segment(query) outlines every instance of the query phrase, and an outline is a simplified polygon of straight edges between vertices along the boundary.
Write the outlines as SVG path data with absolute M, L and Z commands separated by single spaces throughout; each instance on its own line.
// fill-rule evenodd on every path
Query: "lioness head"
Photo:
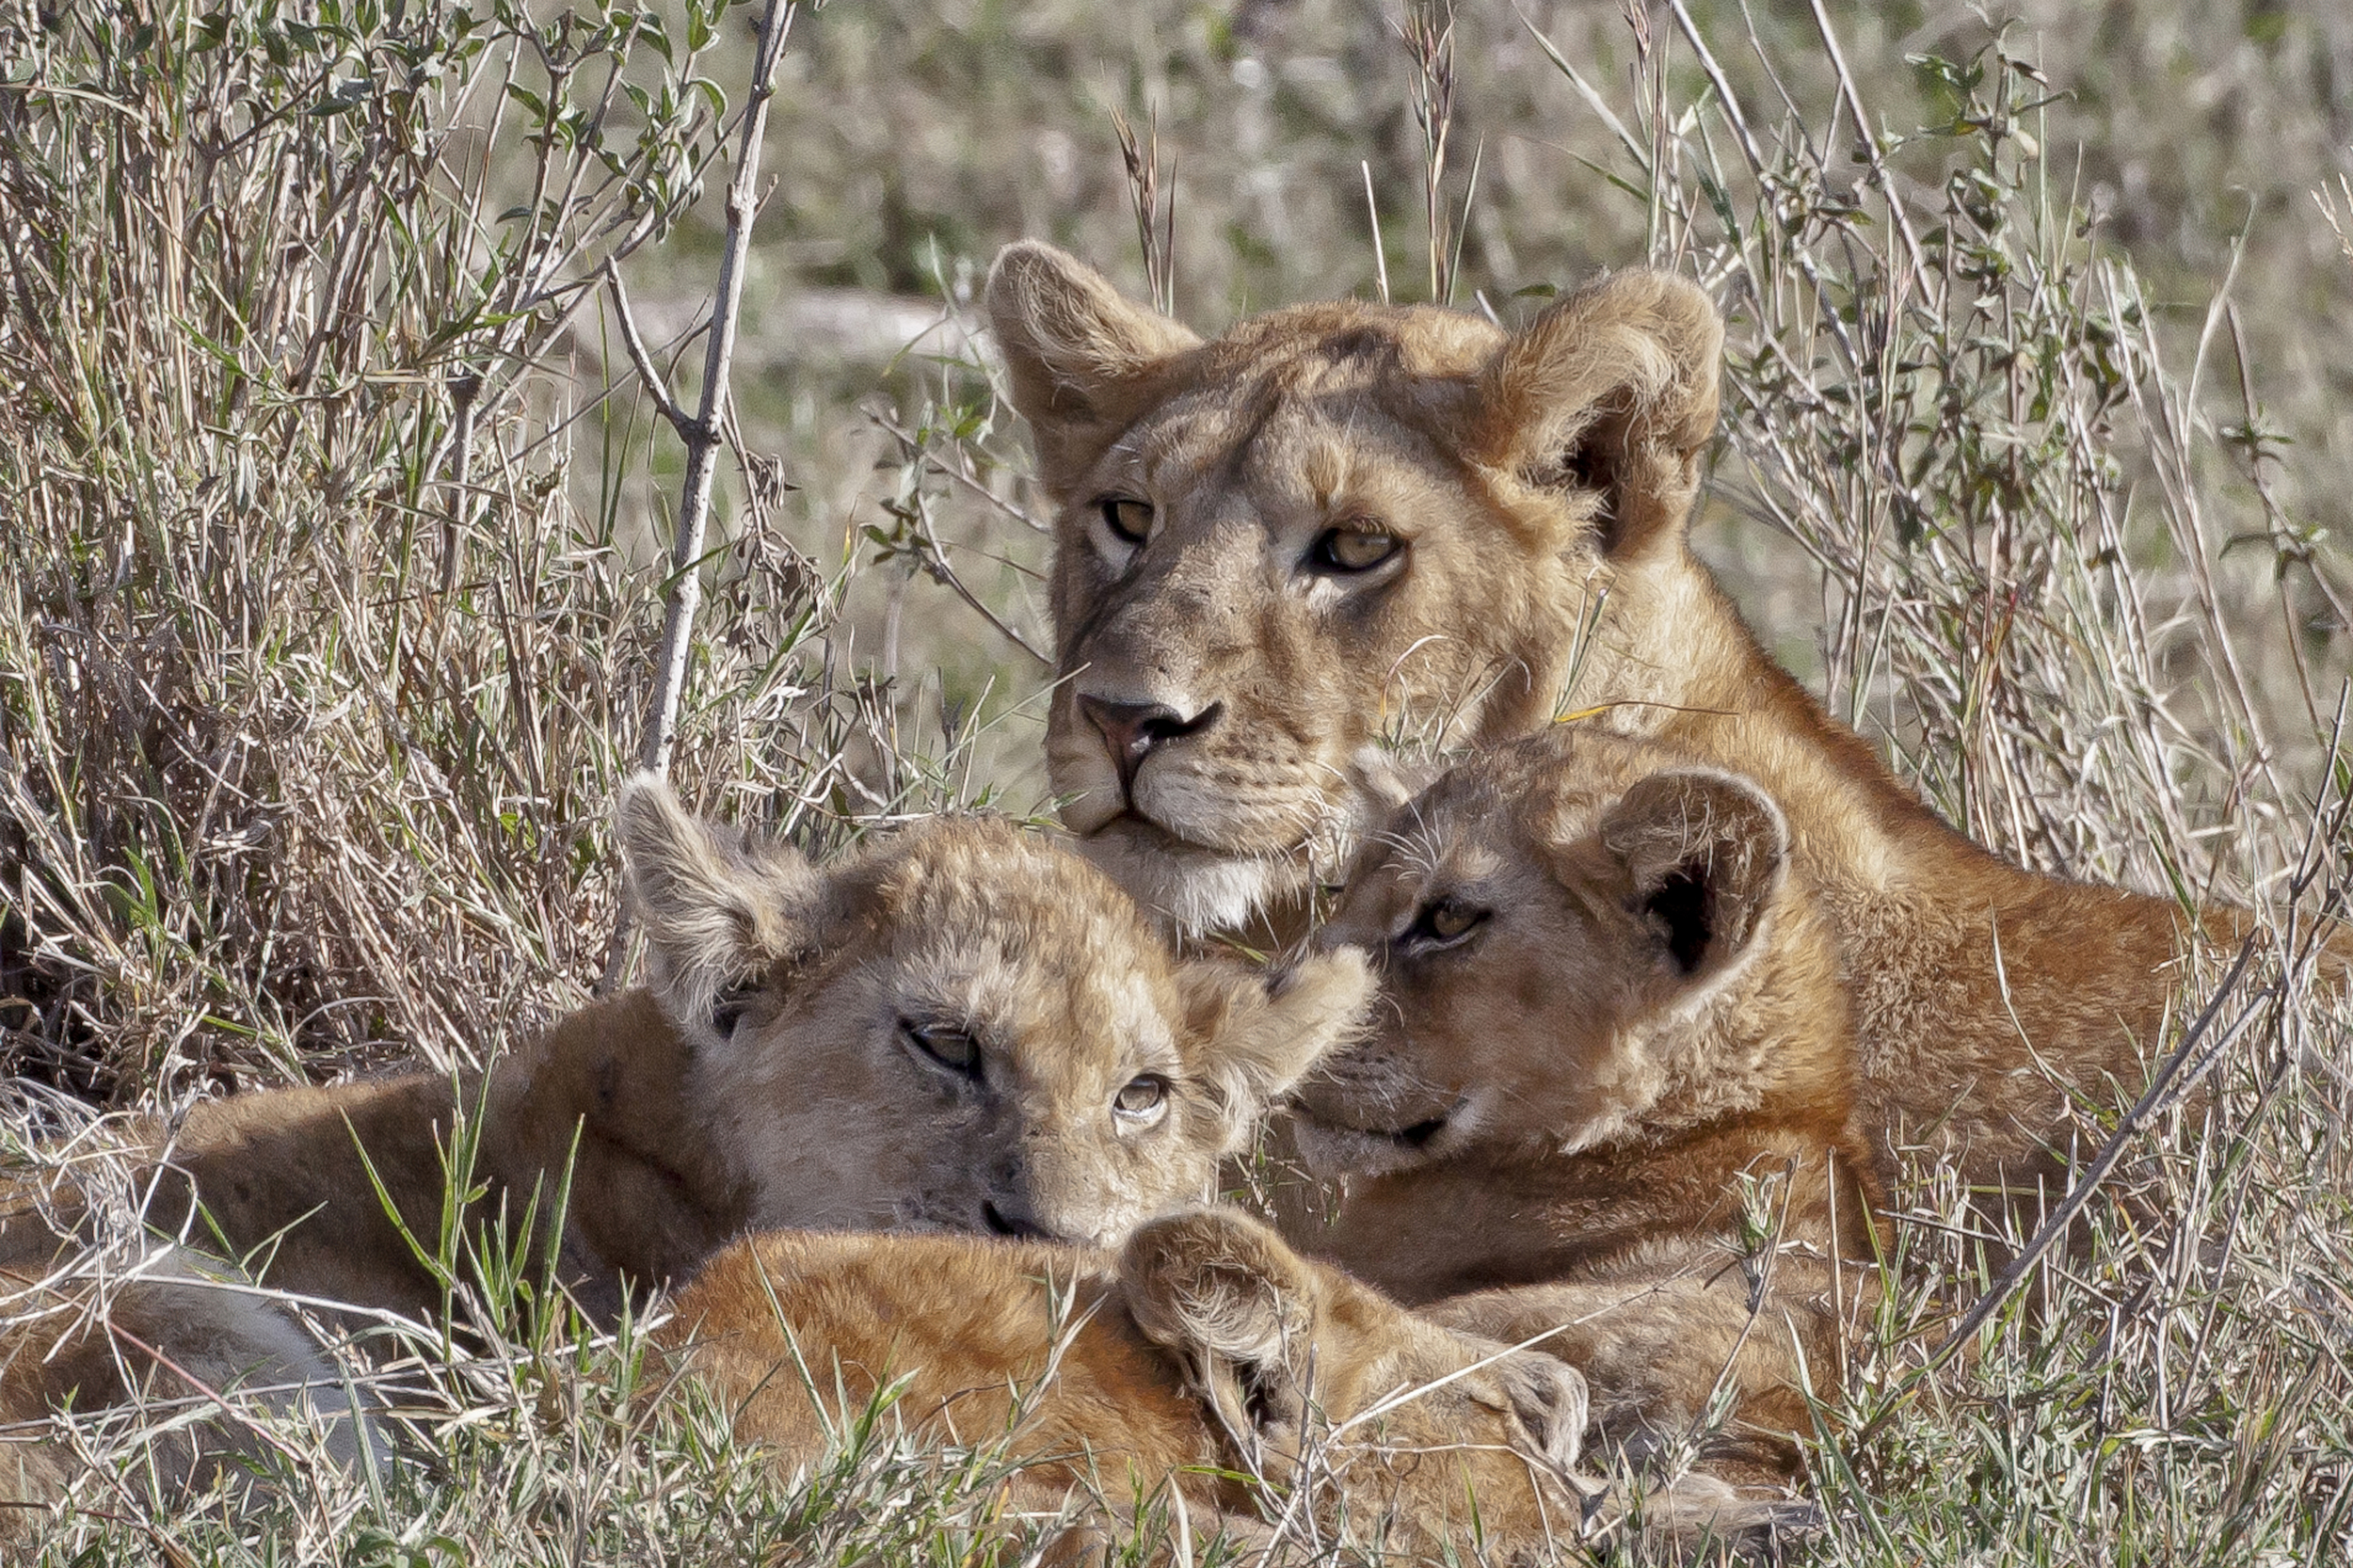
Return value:
M 648 776 L 623 790 L 617 818 L 634 900 L 654 954 L 658 1000 L 695 1050 L 696 1091 L 754 1192 L 752 1220 L 760 1226 L 936 1227 L 1112 1243 L 1147 1215 L 1209 1192 L 1217 1160 L 1247 1140 L 1257 1114 L 1349 1027 L 1369 987 L 1363 962 L 1353 955 L 1312 958 L 1271 978 L 1215 961 L 1179 959 L 1125 895 L 1091 866 L 1000 819 L 940 818 L 904 829 L 822 872 L 787 845 L 748 840 L 689 816 L 664 784 Z
M 986 295 L 1016 407 L 1032 427 L 1041 481 L 1059 507 L 1051 597 L 1061 676 L 1048 720 L 1048 765 L 1068 823 L 1095 857 L 1141 898 L 1193 929 L 1226 925 L 1305 885 L 1321 856 L 1386 805 L 1382 742 L 1480 740 L 1529 731 L 1549 716 L 1573 666 L 1624 664 L 1638 685 L 1643 654 L 1596 632 L 1602 609 L 1650 559 L 1679 555 L 1702 452 L 1715 423 L 1721 322 L 1697 287 L 1661 274 L 1621 272 L 1557 303 L 1515 333 L 1463 312 L 1337 302 L 1273 311 L 1207 344 L 1049 246 L 1024 242 L 999 256 Z
M 1801 1032 L 1843 1038 L 1843 1017 L 1811 1016 L 1838 1006 L 1833 949 L 1816 915 L 1787 880 L 1788 833 L 1776 805 L 1744 777 L 1680 764 L 1649 745 L 1561 728 L 1472 758 L 1448 773 L 1365 843 L 1321 944 L 1353 944 L 1372 954 L 1383 982 L 1369 1037 L 1332 1057 L 1300 1093 L 1302 1150 L 1319 1167 L 1377 1176 L 1475 1150 L 1575 1151 L 1649 1126 L 1682 1125 L 1737 1109 L 1762 1087 L 1784 1013 L 1805 1012 Z
M 1301 1258 L 1269 1227 L 1230 1208 L 1213 1208 L 1164 1217 L 1136 1231 L 1120 1257 L 1123 1296 L 1139 1328 L 1173 1353 L 1249 1467 L 1272 1482 L 1296 1483 L 1323 1471 L 1338 1475 L 1361 1518 L 1388 1510 L 1434 1537 L 1477 1508 L 1491 1529 L 1519 1533 L 1543 1521 L 1562 1540 L 1577 1538 L 1584 1490 L 1573 1474 L 1589 1413 L 1583 1376 L 1555 1357 L 1438 1327 L 1335 1269 Z

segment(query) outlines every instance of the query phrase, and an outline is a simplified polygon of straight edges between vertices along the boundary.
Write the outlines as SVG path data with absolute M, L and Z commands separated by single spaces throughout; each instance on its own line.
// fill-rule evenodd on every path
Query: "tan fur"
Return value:
M 1337 1272 L 1296 1257 L 1268 1227 L 1230 1210 L 1204 1209 L 1146 1224 L 1118 1254 L 942 1237 L 766 1235 L 728 1249 L 679 1297 L 677 1318 L 657 1335 L 723 1399 L 739 1437 L 773 1446 L 786 1469 L 820 1456 L 830 1421 L 857 1416 L 877 1389 L 904 1375 L 895 1417 L 924 1440 L 1004 1441 L 1028 1503 L 1052 1508 L 1071 1487 L 1097 1493 L 1117 1514 L 1141 1499 L 1179 1493 L 1199 1543 L 1222 1524 L 1241 1528 L 1312 1471 L 1314 1513 L 1327 1529 L 1344 1509 L 1363 1535 L 1383 1514 L 1397 1514 L 1389 1546 L 1427 1555 L 1439 1540 L 1468 1541 L 1473 1500 L 1490 1560 L 1525 1560 L 1581 1535 L 1584 1491 L 1568 1477 L 1586 1414 L 1583 1380 L 1553 1357 L 1502 1347 L 1421 1320 Z M 1255 1475 L 1278 1490 L 1262 1500 Z
M 1660 742 L 1757 780 L 1788 814 L 1796 864 L 1836 924 L 1856 1007 L 1863 1110 L 1884 1175 L 1916 1145 L 1952 1161 L 1974 1188 L 2031 1192 L 2057 1180 L 2068 1085 L 2099 1098 L 2140 1084 L 2189 932 L 2234 941 L 2244 917 L 2227 909 L 2190 918 L 2171 901 L 2030 873 L 2002 861 L 1946 826 L 1764 651 L 1687 543 L 1684 530 L 1716 410 L 1721 330 L 1712 303 L 1688 281 L 1623 272 L 1569 296 L 1515 334 L 1461 313 L 1339 302 L 1271 312 L 1206 344 L 1117 296 L 1077 262 L 1032 243 L 1007 249 L 988 296 L 1060 513 L 1053 599 L 1062 675 L 1048 735 L 1051 772 L 1092 854 L 1140 896 L 1196 929 L 1266 920 L 1281 932 L 1336 841 L 1379 815 L 1398 792 L 1369 746 L 1385 727 L 1438 741 L 1486 744 L 1589 709 L 1584 724 Z M 1080 697 L 1156 702 L 1206 724 L 1153 748 L 1126 792 Z M 1409 542 L 1385 574 L 1338 580 L 1305 569 L 1319 530 L 1368 517 Z M 1106 534 L 1096 500 L 1132 494 L 1156 507 L 1151 538 L 1131 553 Z M 1073 423 L 1021 367 L 1051 354 L 1096 417 Z M 1051 329 L 1062 296 L 1089 298 L 1092 347 L 1077 352 Z
M 1355 943 L 1379 955 L 1384 984 L 1373 1034 L 1331 1059 L 1301 1094 L 1301 1148 L 1343 1188 L 1335 1220 L 1303 1244 L 1449 1324 L 1514 1343 L 1536 1336 L 1592 1379 L 1600 1436 L 1638 1453 L 1673 1444 L 1700 1427 L 1721 1378 L 1737 1395 L 1731 1424 L 1710 1456 L 1716 1473 L 1743 1482 L 1786 1479 L 1812 1425 L 1802 1389 L 1831 1393 L 1840 1365 L 1841 1306 L 1857 1307 L 1874 1252 L 1872 1160 L 1854 1114 L 1851 1035 L 1831 925 L 1801 877 L 1791 875 L 1781 813 L 1747 781 L 1625 742 L 1558 729 L 1463 762 L 1401 812 L 1359 858 L 1321 943 Z
M 424 1075 L 199 1102 L 174 1130 L 152 1125 L 139 1136 L 155 1172 L 148 1223 L 194 1245 L 253 1260 L 272 1288 L 418 1318 L 439 1313 L 444 1289 L 386 1214 L 378 1186 L 428 1253 L 441 1239 L 445 1150 L 462 1115 L 477 1137 L 470 1231 L 502 1215 L 518 1230 L 534 1204 L 543 1230 L 568 1169 L 570 1189 L 562 1235 L 534 1240 L 534 1260 L 553 1243 L 556 1277 L 596 1316 L 610 1317 L 629 1289 L 682 1278 L 727 1240 L 750 1229 L 788 1225 L 1006 1230 L 1078 1241 L 1114 1242 L 1149 1215 L 1210 1192 L 1218 1159 L 1246 1140 L 1261 1110 L 1350 1025 L 1369 984 L 1357 958 L 1305 962 L 1273 978 L 1220 962 L 1179 959 L 1122 892 L 1086 863 L 1000 820 L 948 817 L 904 830 L 821 873 L 784 846 L 751 844 L 689 818 L 659 783 L 627 791 L 619 818 L 636 900 L 658 956 L 656 987 L 587 1007 L 497 1064 L 483 1082 Z M 79 1248 L 84 1201 L 69 1182 L 0 1193 L 0 1271 L 38 1297 L 45 1272 Z M 0 1392 L 19 1409 L 59 1400 L 121 1352 L 98 1327 Z M 268 1304 L 215 1294 L 244 1329 L 254 1367 L 282 1365 L 286 1320 Z M 972 1047 L 964 1072 L 927 1056 L 909 1025 Z M 1124 1114 L 1115 1102 L 1141 1080 L 1156 1086 L 1149 1114 Z M 112 1374 L 81 1393 L 85 1406 L 121 1396 Z

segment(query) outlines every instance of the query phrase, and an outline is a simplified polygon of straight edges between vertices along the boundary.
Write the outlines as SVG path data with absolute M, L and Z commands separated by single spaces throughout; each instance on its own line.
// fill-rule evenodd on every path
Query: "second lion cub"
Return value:
M 1597 1486 L 1573 1475 L 1587 1410 L 1584 1379 L 1549 1354 L 1514 1350 L 1423 1320 L 1337 1271 L 1299 1257 L 1269 1227 L 1234 1210 L 1201 1208 L 1148 1222 L 1117 1253 L 951 1237 L 772 1234 L 728 1248 L 678 1298 L 678 1314 L 657 1336 L 726 1400 L 737 1437 L 770 1446 L 786 1466 L 808 1463 L 887 1386 L 908 1431 L 928 1441 L 1003 1442 L 1020 1505 L 1056 1509 L 1072 1489 L 1099 1491 L 1113 1508 L 1175 1488 L 1205 1541 L 1218 1525 L 1250 1536 L 1264 1507 L 1297 1497 L 1320 1538 L 1338 1530 L 1434 1561 L 1444 1542 L 1477 1543 L 1483 1562 L 1555 1560 L 1549 1546 L 1580 1539 Z
M 1471 758 L 1400 811 L 1361 855 L 1321 942 L 1371 952 L 1385 983 L 1370 1035 L 1330 1060 L 1304 1090 L 1300 1145 L 1311 1162 L 1346 1182 L 1334 1224 L 1301 1242 L 1456 1328 L 1553 1351 L 1588 1373 L 1602 1435 L 1638 1453 L 1696 1431 L 1724 1383 L 1737 1395 L 1733 1422 L 1712 1449 L 1710 1469 L 1727 1480 L 1773 1482 L 1795 1472 L 1794 1437 L 1813 1430 L 1803 1385 L 1835 1379 L 1842 1317 L 1869 1277 L 1877 1201 L 1869 1140 L 1856 1120 L 1852 1033 L 1833 928 L 1791 871 L 1788 834 L 1778 807 L 1748 780 L 1636 744 L 1559 729 Z

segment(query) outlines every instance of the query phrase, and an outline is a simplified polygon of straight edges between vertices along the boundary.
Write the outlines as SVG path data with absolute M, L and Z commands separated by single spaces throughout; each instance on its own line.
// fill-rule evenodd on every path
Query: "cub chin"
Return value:
M 1361 853 L 1321 944 L 1369 952 L 1383 986 L 1367 1036 L 1332 1057 L 1299 1095 L 1301 1148 L 1343 1192 L 1334 1221 L 1301 1243 L 1452 1327 L 1553 1351 L 1589 1375 L 1599 1440 L 1641 1456 L 1704 1430 L 1721 1388 L 1733 1395 L 1729 1418 L 1705 1450 L 1711 1474 L 1746 1484 L 1791 1478 L 1812 1421 L 1803 1389 L 1825 1393 L 1838 1373 L 1842 1323 L 1865 1297 L 1878 1208 L 1867 1140 L 1854 1118 L 1853 1044 L 1832 931 L 1790 865 L 1782 812 L 1747 780 L 1631 743 L 1561 728 L 1466 760 L 1401 809 Z

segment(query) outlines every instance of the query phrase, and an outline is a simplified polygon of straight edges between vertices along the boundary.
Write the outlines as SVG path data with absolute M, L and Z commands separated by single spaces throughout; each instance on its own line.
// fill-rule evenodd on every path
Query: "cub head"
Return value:
M 1354 832 L 1393 803 L 1385 748 L 1521 734 L 1549 718 L 1572 669 L 1611 689 L 1649 679 L 1650 664 L 1603 623 L 1642 578 L 1684 566 L 1682 531 L 1717 411 L 1721 320 L 1692 284 L 1647 271 L 1615 274 L 1559 302 L 1516 333 L 1464 312 L 1337 302 L 1273 311 L 1207 344 L 1049 246 L 1023 242 L 1000 254 L 986 303 L 1058 520 L 1051 596 L 1060 677 L 1048 720 L 1048 769 L 1086 850 L 1141 899 L 1193 930 L 1230 925 L 1303 889 Z
M 1774 1073 L 1796 1070 L 1789 1042 L 1843 1041 L 1844 1004 L 1828 932 L 1786 874 L 1788 833 L 1778 807 L 1744 777 L 1683 764 L 1647 744 L 1559 728 L 1460 763 L 1396 816 L 1362 848 L 1321 945 L 1355 945 L 1372 955 L 1383 984 L 1367 1037 L 1328 1060 L 1298 1096 L 1302 1149 L 1317 1166 L 1374 1176 L 1478 1150 L 1573 1152 L 1632 1132 L 1687 1125 L 1754 1103 Z
M 1245 1144 L 1260 1112 L 1351 1027 L 1370 985 L 1359 955 L 1315 956 L 1273 976 L 1218 962 L 1179 959 L 1127 896 L 1087 863 L 1000 819 L 944 817 L 907 827 L 821 872 L 789 846 L 752 840 L 691 817 L 660 780 L 643 776 L 624 788 L 617 813 L 632 896 L 653 952 L 655 996 L 694 1049 L 693 1087 L 712 1132 L 751 1184 L 756 1226 L 956 1229 L 1112 1244 L 1145 1217 L 1210 1192 L 1219 1158 Z
M 1278 1485 L 1329 1472 L 1358 1520 L 1388 1514 L 1434 1537 L 1477 1517 L 1488 1532 L 1574 1541 L 1589 1488 L 1574 1472 L 1589 1409 L 1583 1375 L 1556 1358 L 1452 1331 L 1416 1316 L 1336 1269 L 1301 1258 L 1267 1225 L 1230 1208 L 1207 1208 L 1162 1217 L 1137 1230 L 1121 1252 L 1122 1296 L 1141 1330 L 1173 1354 L 1247 1467 Z

